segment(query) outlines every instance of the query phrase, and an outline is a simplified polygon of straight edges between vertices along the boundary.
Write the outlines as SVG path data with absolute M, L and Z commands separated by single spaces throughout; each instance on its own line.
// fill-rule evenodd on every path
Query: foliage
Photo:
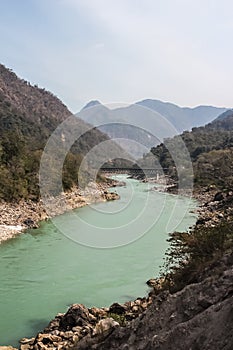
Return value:
M 59 124 L 67 118 L 71 114 L 58 98 L 51 93 L 30 84 L 19 78 L 12 72 L 0 64 L 0 200 L 11 201 L 18 201 L 23 198 L 25 199 L 38 200 L 39 196 L 38 174 L 40 165 L 40 159 L 45 145 L 49 137 Z M 99 130 L 93 129 L 83 135 L 78 142 L 76 142 L 68 153 L 63 166 L 63 184 L 65 191 L 76 185 L 78 185 L 78 168 L 85 154 L 98 143 L 107 139 Z M 86 128 L 86 124 L 77 118 L 77 125 L 81 128 Z
M 213 122 L 203 127 L 193 128 L 191 132 L 186 131 L 182 133 L 181 137 L 188 151 L 191 160 L 193 164 L 194 174 L 194 181 L 196 186 L 200 186 L 214 184 L 220 187 L 225 186 L 229 188 L 233 185 L 232 173 L 233 155 L 233 111 L 223 119 L 217 119 Z M 176 163 L 181 164 L 184 168 L 188 167 L 188 157 L 186 160 L 183 155 L 184 153 L 182 149 L 183 145 L 179 142 L 180 136 L 175 136 L 175 137 L 165 140 L 164 143 L 152 148 L 151 152 L 155 158 L 156 157 L 167 174 L 171 176 L 175 180 L 177 180 Z M 150 155 L 147 155 L 143 158 L 150 157 Z
M 107 317 L 112 318 L 117 322 L 118 322 L 121 327 L 125 327 L 127 323 L 126 318 L 124 314 L 120 315 L 115 313 L 108 313 Z
M 203 271 L 205 266 L 218 259 L 222 256 L 225 251 L 233 248 L 233 223 L 224 221 L 217 226 L 213 227 L 196 226 L 191 232 L 175 232 L 171 234 L 169 239 L 170 245 L 167 251 L 162 275 L 163 279 L 163 288 L 167 288 L 172 292 L 179 290 L 189 283 L 193 283 L 197 281 Z

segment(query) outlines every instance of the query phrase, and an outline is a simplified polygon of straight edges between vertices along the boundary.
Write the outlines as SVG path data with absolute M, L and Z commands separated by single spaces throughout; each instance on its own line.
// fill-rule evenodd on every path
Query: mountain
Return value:
M 204 125 L 214 119 L 219 115 L 227 110 L 226 108 L 222 108 L 210 106 L 198 106 L 194 108 L 186 107 L 180 107 L 172 103 L 164 102 L 157 100 L 147 99 L 136 103 L 145 107 L 156 111 L 168 119 L 174 126 L 178 131 L 190 130 L 193 127 Z
M 212 127 L 220 129 L 229 130 L 229 131 L 233 129 L 233 111 L 232 109 L 227 111 L 222 114 L 212 122 L 209 126 L 210 127 Z
M 225 119 L 229 116 L 231 116 L 233 113 L 233 109 L 230 109 L 226 111 L 219 115 L 214 121 L 217 121 Z
M 226 111 L 226 108 L 221 108 L 210 106 L 199 106 L 194 108 L 180 107 L 174 104 L 164 102 L 157 100 L 147 99 L 128 106 L 114 109 L 110 109 L 102 104 L 98 101 L 90 101 L 80 112 L 78 116 L 86 122 L 93 124 L 100 130 L 105 133 L 111 138 L 116 140 L 120 145 L 126 148 L 128 152 L 135 157 L 141 156 L 149 151 L 151 147 L 162 142 L 164 138 L 173 136 L 185 130 L 190 130 L 192 127 L 202 125 L 214 119 L 220 114 Z
M 20 198 L 37 200 L 39 196 L 38 175 L 41 156 L 49 137 L 58 126 L 68 120 L 67 118 L 72 118 L 72 127 L 82 136 L 73 145 L 67 154 L 63 168 L 63 185 L 66 190 L 78 183 L 78 175 L 77 171 L 84 156 L 97 145 L 103 143 L 109 139 L 108 137 L 82 120 L 73 116 L 64 104 L 55 96 L 50 92 L 32 85 L 23 79 L 18 78 L 16 74 L 2 65 L 0 65 L 0 175 L 0 200 L 5 200 L 10 201 L 22 199 Z M 68 130 L 66 135 L 62 134 L 58 135 L 60 139 L 64 137 L 64 146 L 72 135 L 72 130 Z M 103 152 L 103 148 L 98 153 L 101 157 Z M 54 149 L 54 152 L 58 153 L 60 149 Z
M 101 104 L 98 100 L 93 100 L 91 101 L 84 106 L 83 109 L 86 109 L 92 107 L 97 106 Z

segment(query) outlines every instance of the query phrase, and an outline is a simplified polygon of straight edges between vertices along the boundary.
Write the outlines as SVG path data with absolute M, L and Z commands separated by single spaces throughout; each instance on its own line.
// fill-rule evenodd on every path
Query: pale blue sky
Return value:
M 76 112 L 91 99 L 97 99 L 104 103 L 118 102 L 123 103 L 130 103 L 146 98 L 153 98 L 188 106 L 204 104 L 233 107 L 232 83 L 233 79 L 233 2 L 228 0 L 78 0 L 0 0 L 1 63 L 14 70 L 19 76 L 51 91 L 60 98 L 69 107 L 72 112 Z

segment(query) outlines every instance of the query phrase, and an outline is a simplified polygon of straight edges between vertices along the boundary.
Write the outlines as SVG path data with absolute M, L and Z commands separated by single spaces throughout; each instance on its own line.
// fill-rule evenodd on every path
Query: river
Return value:
M 127 186 L 115 188 L 122 198 L 117 201 L 100 203 L 84 207 L 62 215 L 51 221 L 41 223 L 40 228 L 29 231 L 0 245 L 0 345 L 18 345 L 17 341 L 22 337 L 31 337 L 46 326 L 51 319 L 59 312 L 65 312 L 71 303 L 82 303 L 89 307 L 94 306 L 107 306 L 114 302 L 124 302 L 146 294 L 149 290 L 145 282 L 158 274 L 168 244 L 166 240 L 169 231 L 178 230 L 186 230 L 195 223 L 196 215 L 190 212 L 196 207 L 196 202 L 187 198 L 170 195 L 149 190 L 155 185 L 143 183 L 130 179 L 123 175 L 118 175 L 117 179 L 126 181 Z

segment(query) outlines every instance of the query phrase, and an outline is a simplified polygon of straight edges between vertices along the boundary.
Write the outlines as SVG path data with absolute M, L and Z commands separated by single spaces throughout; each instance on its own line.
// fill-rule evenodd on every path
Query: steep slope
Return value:
M 193 164 L 194 174 L 194 181 L 196 186 L 203 185 L 211 183 L 217 186 L 224 186 L 230 189 L 233 184 L 232 168 L 233 156 L 233 112 L 228 112 L 216 119 L 212 122 L 203 127 L 193 128 L 191 132 L 186 131 L 180 135 L 186 146 Z M 163 168 L 167 168 L 166 172 L 175 179 L 177 175 L 174 171 L 175 165 L 170 153 L 168 149 L 175 149 L 177 154 L 183 154 L 179 147 L 183 147 L 178 141 L 179 137 L 175 136 L 176 137 L 166 139 L 164 143 L 152 148 L 151 152 L 158 160 Z M 151 162 L 151 154 L 147 154 L 144 158 L 141 163 L 144 164 Z
M 1 159 L 0 168 L 0 200 L 5 200 L 10 201 L 22 198 L 37 200 L 39 195 L 38 174 L 41 154 L 49 137 L 59 124 L 68 118 L 71 114 L 67 108 L 59 99 L 49 92 L 39 88 L 17 77 L 14 73 L 0 64 L 0 155 Z M 64 167 L 64 186 L 67 189 L 78 183 L 77 173 L 77 169 L 84 155 L 98 143 L 108 140 L 107 136 L 102 134 L 100 131 L 90 127 L 91 130 L 85 133 L 74 145 L 68 154 Z M 85 130 L 89 127 L 85 122 L 75 117 L 76 129 Z M 71 164 L 76 164 L 73 170 Z
M 229 116 L 232 115 L 233 111 L 233 109 L 231 109 L 227 110 L 226 112 L 224 112 L 217 117 L 214 121 L 218 121 L 224 119 Z
M 104 350 L 114 349 L 121 350 L 177 350 L 197 349 L 210 350 L 230 350 L 233 346 L 233 342 L 232 329 L 233 325 L 232 308 L 233 308 L 232 285 L 233 271 L 232 273 L 233 259 L 233 255 L 226 255 L 215 267 L 210 267 L 208 271 L 209 275 L 201 281 L 187 286 L 179 292 L 170 295 L 163 293 L 154 298 L 152 305 L 140 316 L 128 326 L 122 327 L 112 328 L 110 333 L 106 332 L 94 337 L 87 337 L 80 341 L 73 349 L 78 350 L 89 350 L 93 349 Z

